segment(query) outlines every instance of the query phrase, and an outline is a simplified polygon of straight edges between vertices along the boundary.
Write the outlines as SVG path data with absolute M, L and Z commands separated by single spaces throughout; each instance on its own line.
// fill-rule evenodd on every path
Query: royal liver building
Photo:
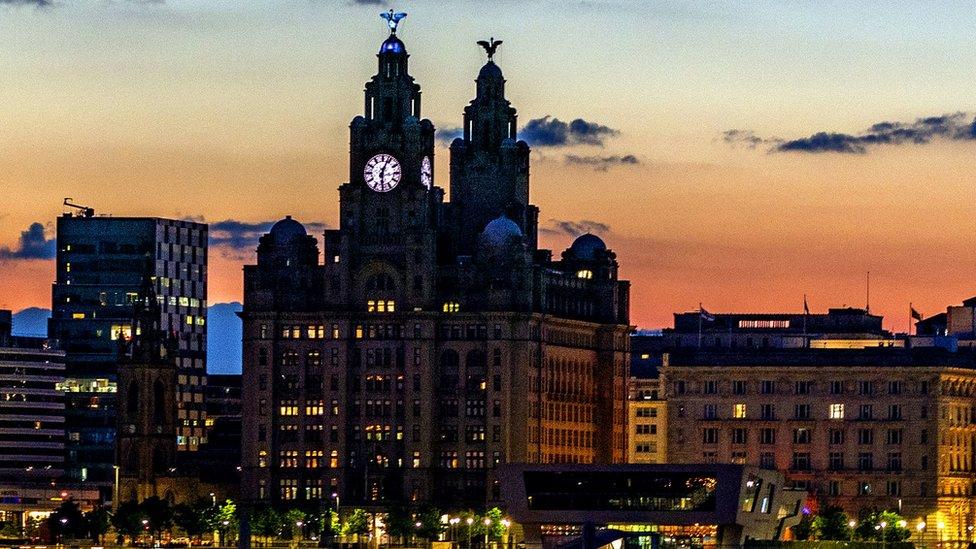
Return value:
M 259 241 L 257 264 L 244 267 L 243 351 L 244 401 L 243 448 L 244 498 L 259 501 L 341 500 L 343 506 L 404 501 L 480 507 L 500 499 L 495 467 L 506 462 L 562 463 L 621 462 L 625 457 L 625 383 L 629 361 L 628 335 L 629 283 L 619 279 L 616 257 L 596 235 L 582 235 L 557 258 L 537 245 L 539 208 L 529 203 L 529 146 L 516 138 L 517 113 L 505 98 L 505 79 L 491 57 L 498 42 L 485 43 L 490 57 L 477 76 L 476 96 L 464 110 L 463 135 L 450 144 L 450 203 L 438 183 L 434 125 L 422 117 L 421 88 L 409 74 L 407 49 L 393 29 L 378 51 L 378 72 L 366 83 L 363 112 L 350 123 L 349 180 L 339 186 L 339 228 L 325 232 L 321 241 L 288 216 Z

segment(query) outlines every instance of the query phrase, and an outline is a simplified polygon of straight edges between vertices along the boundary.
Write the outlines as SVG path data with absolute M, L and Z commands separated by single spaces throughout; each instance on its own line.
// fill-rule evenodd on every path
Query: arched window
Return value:
M 127 398 L 127 411 L 130 421 L 136 421 L 136 417 L 138 413 L 138 408 L 140 396 L 139 393 L 139 384 L 134 380 L 130 382 Z
M 154 385 L 152 407 L 153 405 L 153 421 L 155 426 L 161 426 L 167 423 L 166 420 L 165 397 L 165 388 L 161 380 L 157 379 Z

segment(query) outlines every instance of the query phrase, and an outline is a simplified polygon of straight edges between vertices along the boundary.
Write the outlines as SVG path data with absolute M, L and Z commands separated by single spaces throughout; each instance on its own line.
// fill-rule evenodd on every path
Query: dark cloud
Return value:
M 256 249 L 261 236 L 269 232 L 271 228 L 278 220 L 270 221 L 248 222 L 230 219 L 209 223 L 209 242 L 211 246 L 229 248 L 236 251 L 252 251 Z M 328 228 L 326 224 L 317 222 L 302 223 L 308 232 L 314 236 Z M 201 218 L 192 218 L 199 222 Z
M 763 138 L 756 136 L 754 132 L 750 130 L 743 130 L 733 129 L 722 132 L 722 138 L 725 143 L 736 145 L 742 145 L 752 149 L 765 142 Z
M 545 225 L 539 228 L 539 232 L 547 235 L 554 236 L 566 235 L 575 238 L 583 234 L 590 233 L 598 235 L 606 235 L 610 230 L 610 226 L 604 223 L 590 220 L 581 220 L 577 221 L 550 219 Z
M 567 164 L 587 166 L 599 171 L 605 171 L 614 166 L 627 165 L 636 165 L 641 163 L 634 155 L 628 154 L 626 155 L 596 156 L 566 155 L 565 160 Z
M 539 147 L 555 147 L 575 145 L 587 145 L 604 146 L 605 139 L 618 135 L 619 131 L 607 126 L 577 118 L 567 123 L 548 115 L 541 118 L 530 120 L 521 130 L 519 137 L 531 145 Z
M 45 235 L 45 229 L 43 224 L 36 222 L 30 225 L 27 230 L 21 232 L 17 248 L 13 249 L 6 247 L 0 247 L 0 259 L 50 259 L 55 257 L 56 253 L 55 238 L 47 239 Z
M 448 127 L 450 128 L 441 129 L 436 131 L 436 139 L 442 143 L 449 144 L 458 138 L 463 137 L 464 133 L 462 127 Z
M 54 4 L 51 0 L 0 0 L 0 5 L 27 5 L 39 7 L 48 7 Z
M 723 133 L 722 138 L 726 143 L 754 148 L 760 145 L 770 145 L 770 152 L 836 153 L 847 154 L 865 154 L 870 147 L 886 145 L 925 145 L 936 139 L 959 141 L 969 141 L 976 140 L 976 119 L 970 113 L 958 112 L 940 116 L 921 118 L 909 123 L 885 121 L 874 124 L 864 132 L 853 134 L 826 132 L 817 132 L 807 137 L 790 140 L 784 140 L 773 138 L 762 138 L 747 130 L 730 130 Z

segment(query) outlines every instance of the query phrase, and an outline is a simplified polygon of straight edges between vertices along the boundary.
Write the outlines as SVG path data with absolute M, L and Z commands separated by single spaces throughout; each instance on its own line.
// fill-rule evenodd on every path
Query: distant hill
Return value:
M 233 373 L 237 374 L 241 373 L 242 351 L 241 345 L 242 337 L 242 326 L 240 320 L 235 314 L 243 309 L 240 302 L 212 304 L 208 309 L 208 371 L 214 373 Z M 51 315 L 50 309 L 31 307 L 12 314 L 12 331 L 14 335 L 47 337 L 47 321 Z
M 47 321 L 51 315 L 51 310 L 37 307 L 31 307 L 12 314 L 12 331 L 13 335 L 24 336 L 47 337 Z

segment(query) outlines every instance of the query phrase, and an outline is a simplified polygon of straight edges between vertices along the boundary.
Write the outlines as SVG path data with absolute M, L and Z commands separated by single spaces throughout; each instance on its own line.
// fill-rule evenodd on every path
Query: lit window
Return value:
M 84 313 L 73 313 L 72 316 L 73 319 L 84 319 L 86 318 L 86 314 Z
M 584 270 L 578 270 L 576 274 L 577 278 L 584 279 L 592 279 L 593 277 L 593 273 L 592 271 L 587 269 L 582 269 Z
M 742 419 L 746 418 L 746 404 L 742 403 L 737 403 L 733 405 L 733 418 Z
M 829 415 L 830 419 L 844 419 L 844 403 L 836 403 L 834 404 L 830 404 L 829 409 Z
M 442 308 L 443 312 L 448 313 L 454 313 L 459 312 L 460 306 L 458 302 L 445 302 Z
M 71 264 L 66 262 L 65 267 L 66 272 L 71 272 Z

